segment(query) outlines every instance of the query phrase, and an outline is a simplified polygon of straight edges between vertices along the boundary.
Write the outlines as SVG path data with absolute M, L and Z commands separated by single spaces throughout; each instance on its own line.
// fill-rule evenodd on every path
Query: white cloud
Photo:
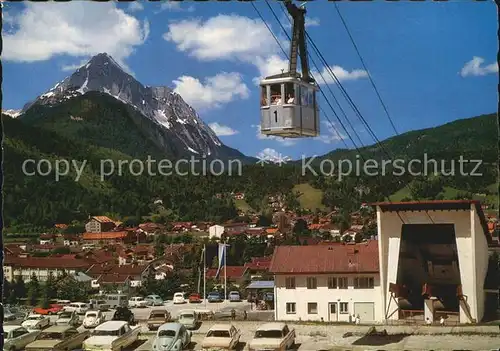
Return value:
M 256 135 L 258 139 L 263 140 L 271 140 L 276 141 L 280 143 L 284 146 L 292 146 L 296 144 L 296 140 L 294 139 L 288 138 L 284 138 L 273 136 L 267 136 L 262 134 L 261 132 L 260 125 L 252 125 L 252 127 L 256 128 Z
M 235 72 L 227 73 L 224 72 L 212 77 L 206 78 L 203 84 L 199 79 L 189 76 L 182 76 L 173 82 L 175 87 L 174 91 L 183 97 L 184 100 L 196 109 L 205 109 L 216 108 L 237 98 L 246 99 L 249 95 L 249 88 L 243 83 L 241 75 Z
M 364 70 L 359 69 L 355 69 L 351 71 L 347 71 L 347 70 L 339 66 L 331 66 L 330 68 L 335 76 L 340 82 L 359 79 L 368 77 L 368 73 Z M 327 84 L 332 84 L 336 82 L 330 74 L 330 70 L 324 67 L 321 73 L 323 78 L 319 75 L 317 71 L 312 71 L 312 74 L 318 83 L 319 84 L 324 84 L 323 77 Z
M 168 1 L 163 2 L 160 7 L 160 10 L 155 13 L 159 13 L 165 11 L 171 11 L 182 12 L 180 11 L 193 12 L 194 10 L 194 6 L 184 7 L 181 6 L 182 1 L 172 1 L 166 0 Z
M 305 20 L 305 24 L 306 28 L 309 27 L 319 26 L 320 24 L 320 19 L 316 17 L 312 17 L 306 16 Z M 292 28 L 292 19 L 290 15 L 287 15 L 287 17 L 283 16 L 281 22 L 284 23 L 284 27 L 289 29 Z
M 260 20 L 236 15 L 219 15 L 203 22 L 199 19 L 195 19 L 185 20 L 170 24 L 168 32 L 164 34 L 164 39 L 177 45 L 177 49 L 203 61 L 207 61 L 221 59 L 231 60 L 235 59 L 246 62 L 252 62 L 258 57 L 266 57 L 274 53 L 278 47 L 274 39 L 265 26 Z
M 74 64 L 62 65 L 61 67 L 62 71 L 74 71 L 86 64 L 89 61 L 90 57 L 82 60 L 78 63 Z
M 276 150 L 271 148 L 266 148 L 257 154 L 257 158 L 264 161 L 276 163 L 285 164 L 289 161 L 291 161 L 291 158 L 282 154 Z
M 133 52 L 135 47 L 143 44 L 149 34 L 149 22 L 145 21 L 143 23 L 134 17 L 117 8 L 114 2 L 99 3 L 83 1 L 75 1 L 66 3 L 41 3 L 25 2 L 26 8 L 13 19 L 17 30 L 12 33 L 3 33 L 3 49 L 2 58 L 9 61 L 26 62 L 31 62 L 48 60 L 57 55 L 67 55 L 77 57 L 87 57 L 103 52 L 110 54 L 118 63 L 123 64 L 123 60 Z
M 259 57 L 255 60 L 255 64 L 259 72 L 259 76 L 253 79 L 254 84 L 258 85 L 261 80 L 266 77 L 272 75 L 278 74 L 282 72 L 282 70 L 286 72 L 289 66 L 288 60 L 283 59 L 277 55 L 272 55 L 265 58 Z
M 209 127 L 214 131 L 217 136 L 229 136 L 234 135 L 239 133 L 239 132 L 231 128 L 232 127 L 222 125 L 216 122 L 209 124 Z
M 488 74 L 494 73 L 498 73 L 499 70 L 498 63 L 493 63 L 485 66 L 482 64 L 486 61 L 480 57 L 474 56 L 473 59 L 465 64 L 460 73 L 462 77 L 473 76 L 484 76 Z
M 336 124 L 334 122 L 333 125 L 328 121 L 321 121 L 321 124 L 325 127 L 320 129 L 320 135 L 314 139 L 322 142 L 328 144 L 332 144 L 346 139 L 346 136 L 340 132 L 340 131 Z
M 133 12 L 140 11 L 144 10 L 144 7 L 142 3 L 138 1 L 137 1 L 130 3 L 128 7 L 128 11 Z

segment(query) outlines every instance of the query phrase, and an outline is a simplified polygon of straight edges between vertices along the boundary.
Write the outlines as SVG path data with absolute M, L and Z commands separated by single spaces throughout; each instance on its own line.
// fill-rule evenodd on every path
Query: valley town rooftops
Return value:
M 114 223 L 114 221 L 108 217 L 106 216 L 92 216 L 91 219 L 95 219 L 97 221 L 101 223 Z
M 276 274 L 335 273 L 379 273 L 378 245 L 377 241 L 373 240 L 364 243 L 356 244 L 335 245 L 330 246 L 326 245 L 300 246 L 276 246 L 270 266 L 269 271 Z

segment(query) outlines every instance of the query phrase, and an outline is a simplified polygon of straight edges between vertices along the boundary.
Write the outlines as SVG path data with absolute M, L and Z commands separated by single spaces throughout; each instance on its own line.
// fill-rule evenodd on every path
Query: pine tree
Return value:
M 35 306 L 38 299 L 40 291 L 40 288 L 37 276 L 33 273 L 30 282 L 28 283 L 27 304 L 31 306 Z

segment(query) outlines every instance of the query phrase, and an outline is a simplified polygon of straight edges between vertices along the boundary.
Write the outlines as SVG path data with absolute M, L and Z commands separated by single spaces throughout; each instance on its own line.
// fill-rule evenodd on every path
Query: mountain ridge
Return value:
M 72 99 L 90 92 L 99 92 L 110 96 L 135 110 L 147 119 L 155 124 L 157 128 L 149 128 L 149 137 L 165 148 L 168 155 L 172 149 L 179 150 L 176 154 L 180 157 L 190 156 L 226 159 L 238 158 L 247 159 L 242 153 L 223 144 L 213 131 L 199 116 L 195 110 L 184 101 L 182 97 L 169 88 L 164 86 L 156 87 L 146 86 L 124 71 L 112 57 L 105 53 L 101 53 L 91 58 L 87 63 L 43 94 L 25 105 L 21 112 L 20 118 L 24 119 L 35 106 L 46 106 L 53 107 Z

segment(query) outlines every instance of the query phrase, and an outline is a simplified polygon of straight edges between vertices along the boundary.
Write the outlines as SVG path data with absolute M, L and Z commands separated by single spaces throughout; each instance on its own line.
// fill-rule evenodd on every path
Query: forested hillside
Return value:
M 95 121 L 96 127 L 81 127 L 76 123 L 64 122 L 78 116 L 60 106 L 56 117 L 44 110 L 37 116 L 26 117 L 29 123 L 2 114 L 4 133 L 4 223 L 9 228 L 34 227 L 51 227 L 56 223 L 68 223 L 74 220 L 85 220 L 88 215 L 109 214 L 119 218 L 154 215 L 154 220 L 162 222 L 177 220 L 225 220 L 237 217 L 237 205 L 230 195 L 231 192 L 245 192 L 245 203 L 256 211 L 269 211 L 267 195 L 284 194 L 286 206 L 299 211 L 301 206 L 320 207 L 326 211 L 333 207 L 340 207 L 346 212 L 356 210 L 361 202 L 379 201 L 404 190 L 404 194 L 399 198 L 472 198 L 478 193 L 485 193 L 493 198 L 498 194 L 496 167 L 497 156 L 494 114 L 455 122 L 436 128 L 411 132 L 387 140 L 382 143 L 385 149 L 396 157 L 417 157 L 425 151 L 435 158 L 457 158 L 461 155 L 487 161 L 482 167 L 483 177 L 415 177 L 411 176 L 347 177 L 340 183 L 337 178 L 307 173 L 303 177 L 300 164 L 279 166 L 267 165 L 263 167 L 256 165 L 243 166 L 241 176 L 235 169 L 232 175 L 210 176 L 197 175 L 175 176 L 133 176 L 125 167 L 123 175 L 114 174 L 101 181 L 100 162 L 104 159 L 119 160 L 146 159 L 147 155 L 158 155 L 155 144 L 143 139 L 133 127 L 134 118 L 116 120 L 116 110 L 110 109 Z M 21 168 L 26 159 L 39 160 L 43 158 L 54 162 L 58 159 L 77 160 L 79 166 L 85 159 L 87 163 L 80 181 L 75 181 L 75 170 L 55 181 L 54 172 L 46 176 L 25 176 Z M 340 150 L 324 156 L 328 158 L 355 157 L 356 150 Z M 381 157 L 381 151 L 374 146 L 363 149 L 363 157 Z M 322 202 L 316 206 L 309 201 L 300 201 L 300 196 Z M 296 187 L 296 184 L 310 184 L 321 192 L 309 187 Z M 84 118 L 92 118 L 93 104 Z M 314 190 L 314 197 L 298 192 Z M 154 204 L 155 200 L 162 200 L 163 204 L 160 209 Z M 82 98 L 80 107 L 85 108 L 86 101 Z

